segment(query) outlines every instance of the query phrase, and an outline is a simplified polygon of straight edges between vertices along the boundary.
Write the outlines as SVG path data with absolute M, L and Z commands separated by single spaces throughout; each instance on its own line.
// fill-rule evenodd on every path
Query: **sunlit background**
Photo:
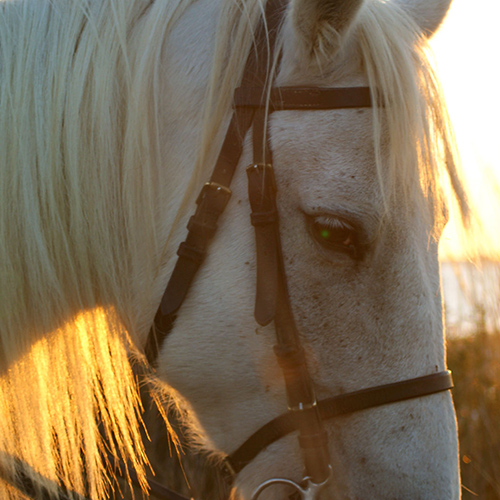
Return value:
M 500 32 L 498 24 L 500 17 L 500 0 L 454 0 L 447 18 L 431 43 L 435 55 L 437 68 L 455 129 L 467 188 L 470 192 L 471 204 L 477 217 L 470 231 L 464 234 L 458 221 L 452 216 L 442 238 L 440 250 L 448 331 L 459 330 L 464 333 L 474 329 L 477 323 L 477 306 L 486 307 L 486 321 L 489 330 L 500 327 L 500 227 L 500 100 L 498 94 L 500 87 Z
M 500 214 L 500 98 L 498 94 L 500 90 L 500 0 L 455 0 L 443 25 L 432 41 L 432 46 L 436 57 L 438 70 L 448 103 L 449 111 L 454 123 L 468 188 L 482 226 L 482 231 L 471 233 L 469 243 L 482 257 L 500 261 L 500 229 L 498 221 Z M 457 225 L 452 221 L 446 229 L 441 246 L 441 260 L 467 260 L 467 250 L 458 236 Z

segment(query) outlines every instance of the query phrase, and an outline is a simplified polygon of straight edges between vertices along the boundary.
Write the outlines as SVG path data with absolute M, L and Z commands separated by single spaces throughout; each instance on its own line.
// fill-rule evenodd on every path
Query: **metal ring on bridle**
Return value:
M 301 500 L 317 500 L 320 492 L 327 484 L 330 480 L 332 476 L 332 469 L 330 465 L 330 475 L 321 483 L 315 483 L 308 477 L 304 478 L 305 486 L 302 486 L 294 481 L 286 478 L 274 478 L 264 481 L 253 493 L 250 500 L 257 500 L 264 490 L 271 486 L 279 484 L 290 486 L 296 490 L 300 495 Z

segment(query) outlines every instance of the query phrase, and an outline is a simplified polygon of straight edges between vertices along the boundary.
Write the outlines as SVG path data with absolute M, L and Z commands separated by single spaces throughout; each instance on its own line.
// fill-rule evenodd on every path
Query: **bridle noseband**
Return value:
M 197 210 L 188 223 L 188 235 L 178 250 L 178 258 L 157 313 L 146 346 L 146 356 L 153 366 L 156 362 L 159 349 L 173 326 L 176 315 L 204 258 L 210 241 L 215 233 L 218 219 L 228 203 L 231 193 L 229 187 L 243 149 L 243 141 L 247 131 L 253 127 L 253 162 L 247 169 L 249 198 L 251 207 L 251 222 L 255 230 L 257 261 L 257 275 L 255 317 L 260 326 L 274 322 L 276 337 L 275 354 L 284 376 L 288 407 L 288 412 L 276 418 L 257 431 L 226 459 L 226 466 L 232 478 L 269 445 L 291 432 L 297 431 L 306 473 L 301 484 L 281 478 L 267 480 L 255 490 L 251 500 L 256 500 L 265 489 L 276 484 L 292 485 L 303 500 L 315 499 L 331 477 L 327 434 L 324 428 L 324 420 L 366 409 L 449 390 L 453 387 L 451 372 L 446 371 L 340 395 L 317 402 L 313 385 L 291 308 L 283 260 L 272 156 L 267 129 L 268 114 L 281 110 L 319 110 L 372 107 L 371 90 L 366 87 L 340 88 L 315 88 L 273 87 L 267 78 L 273 62 L 276 38 L 283 18 L 286 6 L 283 0 L 267 0 L 265 22 L 261 20 L 255 36 L 257 49 L 251 51 L 245 68 L 241 86 L 235 91 L 234 104 L 235 109 L 220 153 L 210 180 L 203 188 L 197 201 Z

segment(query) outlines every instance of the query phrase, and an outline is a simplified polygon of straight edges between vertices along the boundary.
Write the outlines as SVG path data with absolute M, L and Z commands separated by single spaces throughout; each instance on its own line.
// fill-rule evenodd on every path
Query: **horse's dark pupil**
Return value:
M 340 228 L 329 228 L 322 226 L 317 227 L 320 236 L 323 241 L 327 243 L 344 244 L 348 244 L 350 239 L 351 231 L 350 229 L 344 227 Z

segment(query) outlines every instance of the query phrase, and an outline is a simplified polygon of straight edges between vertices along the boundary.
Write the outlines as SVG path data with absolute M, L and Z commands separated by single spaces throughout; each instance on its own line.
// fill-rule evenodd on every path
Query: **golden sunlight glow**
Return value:
M 459 225 L 453 217 L 446 229 L 441 243 L 440 254 L 442 260 L 465 260 L 468 252 L 478 252 L 481 256 L 494 260 L 500 260 L 500 235 L 499 226 L 500 204 L 500 104 L 498 83 L 500 72 L 498 57 L 500 46 L 498 23 L 500 16 L 500 2 L 496 0 L 454 0 L 448 16 L 440 30 L 431 42 L 436 58 L 438 70 L 447 100 L 450 114 L 454 124 L 467 186 L 470 192 L 472 203 L 481 225 L 470 233 L 466 242 L 461 240 Z
M 81 495 L 88 491 L 88 497 L 98 499 L 108 498 L 107 485 L 109 480 L 105 474 L 101 477 L 102 463 L 99 451 L 105 449 L 104 442 L 106 438 L 111 451 L 128 463 L 139 473 L 140 480 L 145 486 L 143 464 L 145 456 L 141 447 L 139 416 L 140 404 L 135 376 L 131 369 L 126 334 L 113 310 L 97 308 L 81 314 L 33 344 L 30 350 L 16 360 L 0 378 L 0 441 L 2 452 L 19 458 L 48 480 L 45 487 L 53 489 L 58 479 L 69 489 Z M 81 468 L 82 450 L 85 450 L 85 467 Z M 25 436 L 21 444 L 18 438 L 19 434 Z M 87 484 L 88 477 L 94 478 Z M 96 426 L 97 417 L 100 425 Z

